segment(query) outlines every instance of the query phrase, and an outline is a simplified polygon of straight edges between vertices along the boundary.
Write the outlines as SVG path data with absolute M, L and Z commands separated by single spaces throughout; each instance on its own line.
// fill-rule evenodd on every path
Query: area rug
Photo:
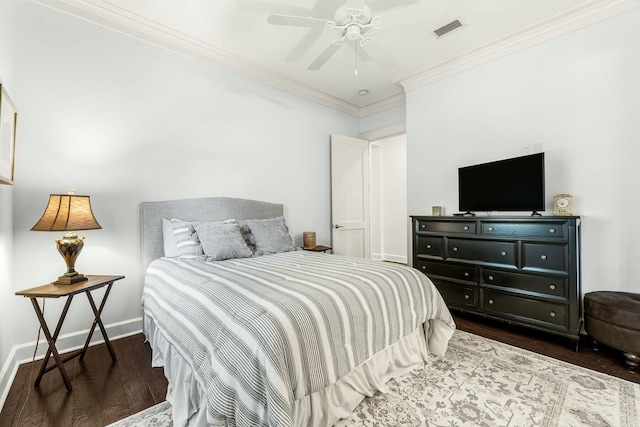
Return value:
M 465 426 L 509 427 L 520 426 L 587 426 L 640 427 L 640 385 L 461 331 L 456 331 L 443 358 L 432 357 L 429 363 L 389 382 L 390 392 L 366 398 L 347 419 L 342 420 L 336 425 L 341 427 L 406 426 L 460 427 Z M 113 427 L 171 426 L 170 404 L 164 402 L 111 425 Z

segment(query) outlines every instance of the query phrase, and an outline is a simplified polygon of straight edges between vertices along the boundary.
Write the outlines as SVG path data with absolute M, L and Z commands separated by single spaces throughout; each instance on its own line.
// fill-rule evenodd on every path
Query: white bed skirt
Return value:
M 385 393 L 387 389 L 386 382 L 412 369 L 422 366 L 428 359 L 427 342 L 424 335 L 427 335 L 432 346 L 441 339 L 431 335 L 439 333 L 437 321 L 435 327 L 427 333 L 421 326 L 388 348 L 381 351 L 333 384 L 304 398 L 294 401 L 292 418 L 295 426 L 321 427 L 334 425 L 339 419 L 347 417 L 366 396 L 371 396 L 378 391 Z M 189 365 L 181 354 L 166 339 L 151 317 L 144 315 L 144 331 L 152 349 L 152 367 L 163 367 L 169 384 L 166 399 L 172 404 L 173 426 L 226 426 L 225 419 L 213 419 L 207 416 L 207 397 L 193 374 Z M 443 336 L 445 349 L 448 338 Z M 437 348 L 435 354 L 440 354 Z

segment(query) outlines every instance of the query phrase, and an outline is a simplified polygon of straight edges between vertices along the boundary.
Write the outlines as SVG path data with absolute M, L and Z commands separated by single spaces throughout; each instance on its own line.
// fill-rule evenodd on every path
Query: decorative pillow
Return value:
M 295 249 L 283 216 L 274 218 L 258 220 L 246 220 L 246 223 L 255 241 L 256 251 L 257 255 L 263 255 L 291 251 Z
M 176 256 L 184 258 L 195 258 L 203 255 L 203 251 L 192 223 L 178 220 L 176 219 L 171 219 L 172 229 L 175 239 L 177 252 Z
M 239 220 L 238 222 L 240 226 L 240 229 L 242 233 L 242 235 L 247 245 L 251 250 L 251 251 L 255 253 L 256 249 L 255 240 L 251 232 L 251 231 L 246 222 L 246 220 Z
M 218 261 L 227 259 L 252 257 L 253 253 L 246 243 L 241 232 L 240 225 L 236 222 L 219 223 L 210 222 L 208 223 L 194 223 L 194 227 L 197 235 L 200 242 L 207 261 Z
M 175 257 L 179 256 L 176 240 L 174 235 L 173 230 L 172 220 L 162 218 L 163 228 L 164 255 L 164 257 Z

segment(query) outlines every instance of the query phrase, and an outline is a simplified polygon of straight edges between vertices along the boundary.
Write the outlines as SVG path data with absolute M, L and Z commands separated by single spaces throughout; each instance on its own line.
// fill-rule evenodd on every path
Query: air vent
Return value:
M 452 31 L 463 26 L 463 24 L 457 19 L 453 21 L 435 30 L 434 29 L 434 34 L 439 38 Z

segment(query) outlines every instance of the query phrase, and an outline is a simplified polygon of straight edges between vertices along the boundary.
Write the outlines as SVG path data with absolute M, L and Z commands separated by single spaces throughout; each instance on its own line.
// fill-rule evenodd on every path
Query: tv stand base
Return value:
M 475 214 L 469 211 L 462 213 L 454 213 L 453 216 L 471 217 L 474 217 L 475 215 Z

